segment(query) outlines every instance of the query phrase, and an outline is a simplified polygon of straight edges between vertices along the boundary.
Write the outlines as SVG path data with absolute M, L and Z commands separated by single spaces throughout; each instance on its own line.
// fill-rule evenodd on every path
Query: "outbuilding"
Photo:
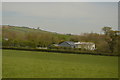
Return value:
M 59 43 L 58 46 L 65 47 L 75 48 L 75 46 L 74 42 L 70 41 L 66 41 Z

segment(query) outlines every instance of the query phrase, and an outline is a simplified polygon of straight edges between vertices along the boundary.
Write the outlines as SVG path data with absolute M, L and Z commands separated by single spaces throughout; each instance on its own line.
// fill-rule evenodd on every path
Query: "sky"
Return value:
M 35 28 L 40 27 L 40 29 L 53 32 L 69 34 L 69 33 L 73 34 L 90 33 L 90 32 L 101 33 L 102 31 L 102 27 L 107 26 L 111 27 L 115 30 L 119 29 L 118 28 L 118 3 L 116 2 L 3 2 L 2 5 L 2 24 L 5 25 L 11 25 L 20 26 L 33 27 Z

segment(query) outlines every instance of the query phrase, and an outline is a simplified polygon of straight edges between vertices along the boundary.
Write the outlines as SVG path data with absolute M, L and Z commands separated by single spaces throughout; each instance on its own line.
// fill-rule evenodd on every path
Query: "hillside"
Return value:
M 22 32 L 23 33 L 30 32 L 34 32 L 47 33 L 60 36 L 62 37 L 66 36 L 64 37 L 69 37 L 71 35 L 60 34 L 52 32 L 50 32 L 39 29 L 32 28 L 26 27 L 15 26 L 3 25 L 2 28 L 3 31 L 8 31 L 6 30 L 11 31 Z
M 9 38 L 9 40 L 13 41 L 11 42 L 16 41 L 16 42 L 21 41 L 19 42 L 20 44 L 22 40 L 23 43 L 23 41 L 27 41 L 31 42 L 29 41 L 36 42 L 35 45 L 37 44 L 42 44 L 40 46 L 47 46 L 53 43 L 58 43 L 62 41 L 65 41 L 70 39 L 71 35 L 60 34 L 52 32 L 45 31 L 40 29 L 36 29 L 27 27 L 22 27 L 14 26 L 4 25 L 2 26 L 3 40 L 5 39 L 3 38 Z M 46 43 L 42 45 L 43 44 L 40 43 Z
M 32 32 L 30 33 L 34 32 L 38 32 L 41 33 L 50 34 L 63 38 L 67 38 L 65 37 L 69 38 L 70 36 L 71 35 L 60 34 L 52 32 L 45 31 L 40 29 L 31 28 L 27 27 L 23 27 L 15 26 L 3 25 L 2 28 L 3 32 L 10 31 L 12 31 L 24 33 Z

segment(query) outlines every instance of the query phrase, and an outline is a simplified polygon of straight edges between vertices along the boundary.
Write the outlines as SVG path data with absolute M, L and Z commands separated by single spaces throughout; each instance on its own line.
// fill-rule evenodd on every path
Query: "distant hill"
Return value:
M 46 31 L 39 29 L 32 28 L 26 27 L 12 26 L 7 25 L 3 25 L 2 28 L 3 31 L 13 31 L 25 33 L 30 32 L 34 32 L 47 33 L 45 34 L 49 33 L 47 34 L 53 34 L 53 35 L 65 38 L 67 37 L 68 38 L 72 35 L 68 34 L 61 34 L 53 32 Z
M 62 41 L 66 41 L 69 40 L 72 35 L 65 34 L 61 34 L 53 32 L 46 31 L 39 29 L 32 28 L 26 27 L 13 26 L 7 25 L 3 25 L 2 27 L 3 39 L 6 38 L 8 38 L 12 40 L 13 41 L 31 41 L 38 42 L 36 44 L 44 42 L 48 44 L 47 45 L 51 44 L 52 43 L 58 43 Z

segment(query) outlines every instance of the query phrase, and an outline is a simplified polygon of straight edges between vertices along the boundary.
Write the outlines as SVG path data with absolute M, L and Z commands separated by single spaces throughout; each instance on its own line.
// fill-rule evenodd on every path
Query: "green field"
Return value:
M 3 50 L 3 55 L 2 53 L 3 59 L 3 64 L 2 68 L 3 72 L 2 74 L 3 78 L 118 78 L 118 57 L 108 56 L 104 56 L 88 55 L 72 54 L 54 53 L 42 52 L 32 51 L 28 51 L 10 50 Z

